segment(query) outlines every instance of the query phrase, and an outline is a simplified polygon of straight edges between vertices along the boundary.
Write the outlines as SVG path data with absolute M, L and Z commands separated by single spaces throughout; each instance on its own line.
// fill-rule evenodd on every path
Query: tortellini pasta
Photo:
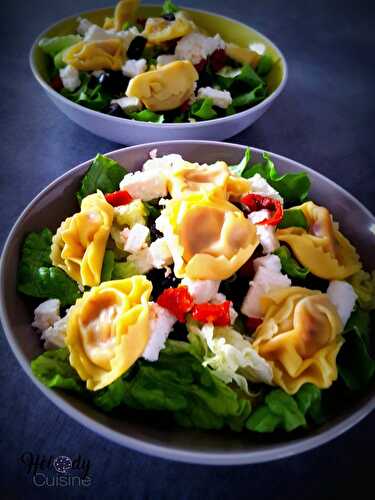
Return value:
M 123 41 L 119 38 L 111 38 L 106 40 L 94 41 L 83 41 L 79 42 L 68 49 L 64 56 L 64 62 L 81 71 L 90 71 L 107 69 L 114 70 L 120 70 L 124 61 L 124 48 Z
M 81 211 L 66 219 L 58 229 L 52 240 L 51 253 L 51 258 L 53 265 L 60 267 L 72 278 L 84 286 L 94 286 L 100 284 L 101 271 L 105 250 L 113 219 L 113 207 L 105 199 L 102 193 L 98 191 L 98 193 L 87 196 L 82 200 Z
M 234 60 L 242 64 L 250 64 L 255 69 L 261 58 L 261 55 L 254 51 L 250 49 L 242 47 L 237 46 L 233 44 L 227 44 L 226 48 L 226 52 L 229 57 Z
M 182 105 L 192 94 L 199 76 L 196 70 L 190 61 L 175 61 L 159 68 L 139 74 L 130 80 L 126 93 L 127 97 L 136 97 L 140 99 L 147 108 L 153 111 L 164 111 L 174 109 Z
M 81 379 L 86 381 L 87 389 L 95 391 L 107 386 L 123 374 L 142 354 L 149 339 L 149 299 L 152 289 L 152 284 L 143 276 L 135 276 L 126 279 L 106 282 L 85 293 L 72 309 L 69 316 L 66 339 L 66 343 L 70 352 L 70 363 L 77 371 Z
M 154 18 L 150 17 L 148 18 L 142 35 L 147 39 L 149 43 L 158 44 L 182 37 L 192 32 L 195 28 L 194 23 L 188 19 L 186 17 L 183 12 L 177 12 L 173 21 L 169 21 L 161 17 Z
M 259 326 L 254 334 L 253 345 L 261 356 L 271 363 L 273 371 L 273 381 L 290 394 L 294 394 L 305 383 L 311 382 L 320 388 L 328 388 L 337 377 L 336 357 L 343 342 L 341 334 L 343 326 L 336 309 L 326 294 L 300 287 L 288 287 L 290 288 L 275 291 L 266 295 L 261 299 L 264 316 L 263 323 Z
M 191 279 L 210 280 L 218 280 L 227 279 L 241 267 L 250 257 L 258 244 L 258 239 L 255 226 L 249 221 L 237 207 L 225 200 L 206 193 L 194 193 L 182 198 L 169 200 L 161 215 L 157 220 L 157 228 L 164 233 L 175 264 L 174 271 L 176 276 L 181 278 L 186 276 Z
M 331 215 L 326 208 L 315 205 L 313 202 L 309 201 L 296 208 L 302 210 L 308 222 L 308 230 L 297 227 L 291 227 L 277 231 L 276 235 L 278 239 L 287 243 L 291 248 L 297 259 L 315 275 L 321 278 L 331 280 L 342 280 L 350 276 L 362 268 L 358 255 L 355 249 L 339 230 L 335 228 Z
M 113 26 L 116 31 L 121 31 L 125 21 L 130 21 L 135 20 L 135 14 L 137 9 L 139 5 L 139 0 L 120 0 L 117 4 L 115 9 L 113 22 Z

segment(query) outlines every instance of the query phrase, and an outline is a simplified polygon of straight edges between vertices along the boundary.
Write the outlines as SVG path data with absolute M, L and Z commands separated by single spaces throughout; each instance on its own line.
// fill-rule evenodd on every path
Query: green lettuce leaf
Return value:
M 129 117 L 135 120 L 140 121 L 156 123 L 163 123 L 164 121 L 164 116 L 165 115 L 156 113 L 150 110 L 145 109 L 143 110 L 138 112 L 134 112 L 129 114 Z
M 67 348 L 62 348 L 60 349 L 46 351 L 31 362 L 31 368 L 34 375 L 46 386 L 52 388 L 60 388 L 71 391 L 81 393 L 85 392 L 85 388 L 76 371 L 70 366 L 69 359 L 69 352 Z
M 296 260 L 292 256 L 289 250 L 286 246 L 281 246 L 277 249 L 273 253 L 277 255 L 280 259 L 282 270 L 285 273 L 291 278 L 305 279 L 309 273 L 309 269 L 303 266 L 300 266 Z
M 80 204 L 82 199 L 88 195 L 94 193 L 98 190 L 102 191 L 104 193 L 108 193 L 113 192 L 119 189 L 119 185 L 126 172 L 125 168 L 115 161 L 102 155 L 98 154 L 97 155 L 82 180 L 79 191 L 75 194 Z
M 214 118 L 217 116 L 217 112 L 213 108 L 213 100 L 210 98 L 205 98 L 203 99 L 199 99 L 193 103 L 190 109 L 190 114 L 195 117 L 197 117 L 203 120 L 209 120 Z
M 17 284 L 18 291 L 30 296 L 38 298 L 55 298 L 60 300 L 62 305 L 65 306 L 74 304 L 79 296 L 81 296 L 77 283 L 70 278 L 62 269 L 52 266 L 50 255 L 52 239 L 52 232 L 48 229 L 44 229 L 40 232 L 31 232 L 25 239 L 21 252 L 21 257 L 18 269 Z
M 121 405 L 124 399 L 125 389 L 124 377 L 120 377 L 105 388 L 101 390 L 94 394 L 93 400 L 94 404 L 104 411 L 108 412 Z
M 375 309 L 375 270 L 370 273 L 360 270 L 348 279 L 357 295 L 359 305 L 363 309 L 369 311 Z
M 345 342 L 340 350 L 337 358 L 337 362 L 339 373 L 345 384 L 351 390 L 356 391 L 365 388 L 375 374 L 375 360 L 370 357 L 370 316 L 368 312 L 358 308 L 353 312 L 346 325 L 344 332 Z
M 251 151 L 249 147 L 247 147 L 245 151 L 245 152 L 244 156 L 239 164 L 235 165 L 230 165 L 229 168 L 231 172 L 235 175 L 241 176 L 248 165 L 251 159 Z
M 258 75 L 253 69 L 250 65 L 246 64 L 241 68 L 237 68 L 225 67 L 220 71 L 218 73 L 215 78 L 219 86 L 223 89 L 233 91 L 235 95 L 237 91 L 243 89 L 251 90 L 255 89 L 259 87 L 265 87 L 265 83 Z
M 131 277 L 140 274 L 136 266 L 133 262 L 115 262 L 113 266 L 113 268 L 111 278 L 113 280 L 123 279 Z
M 290 209 L 284 210 L 283 218 L 281 222 L 279 223 L 278 228 L 281 229 L 291 227 L 301 227 L 307 230 L 308 226 L 308 222 L 302 210 L 293 208 L 295 209 Z
M 308 194 L 311 184 L 308 175 L 302 172 L 297 174 L 289 173 L 279 176 L 274 164 L 267 153 L 263 153 L 264 162 L 250 165 L 244 170 L 242 176 L 246 178 L 250 178 L 258 173 L 267 180 L 268 183 L 278 191 L 285 201 L 292 202 L 301 202 L 305 200 Z
M 106 250 L 105 254 L 104 255 L 101 273 L 101 282 L 109 281 L 112 279 L 112 275 L 115 263 L 115 255 L 113 251 L 111 250 Z
M 232 106 L 235 108 L 241 108 L 250 106 L 255 104 L 265 99 L 267 95 L 267 90 L 263 83 L 249 92 L 244 93 L 237 96 L 232 100 Z
M 271 56 L 264 54 L 260 59 L 258 64 L 256 68 L 256 73 L 261 77 L 263 77 L 267 75 L 271 70 L 273 65 L 273 61 Z
M 102 86 L 98 81 L 92 86 L 90 76 L 86 73 L 80 73 L 81 85 L 76 90 L 72 91 L 65 88 L 61 89 L 61 94 L 65 97 L 74 102 L 90 109 L 100 111 L 108 106 L 111 100 L 111 96 L 103 90 Z
M 179 8 L 170 0 L 165 0 L 162 7 L 162 14 L 168 14 L 173 13 L 173 14 L 179 11 Z
M 78 35 L 72 35 L 61 36 L 57 36 L 49 38 L 44 38 L 39 41 L 38 45 L 44 52 L 52 57 L 56 56 L 60 52 L 65 50 L 71 46 L 81 41 L 82 38 Z

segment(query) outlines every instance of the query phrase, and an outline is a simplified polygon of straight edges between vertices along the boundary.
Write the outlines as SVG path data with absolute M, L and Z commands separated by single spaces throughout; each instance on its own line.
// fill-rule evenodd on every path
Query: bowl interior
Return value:
M 130 412 L 115 416 L 105 415 L 73 396 L 47 389 L 34 379 L 29 367 L 30 361 L 42 352 L 38 336 L 31 328 L 32 312 L 36 304 L 16 292 L 16 281 L 18 258 L 22 242 L 27 233 L 48 226 L 54 231 L 60 222 L 76 210 L 75 194 L 82 176 L 89 166 L 88 161 L 65 174 L 51 184 L 34 199 L 17 221 L 4 248 L 0 270 L 0 310 L 5 331 L 12 348 L 23 368 L 44 393 L 66 413 L 93 430 L 123 445 L 145 452 L 168 458 L 200 463 L 223 464 L 252 463 L 279 458 L 311 448 L 331 439 L 358 421 L 375 406 L 375 386 L 370 387 L 367 392 L 342 405 L 335 417 L 321 427 L 309 433 L 300 432 L 290 436 L 278 435 L 257 437 L 245 432 L 239 434 L 228 432 L 203 432 L 167 426 L 155 416 L 151 420 Z M 312 184 L 311 197 L 318 203 L 324 204 L 333 212 L 343 231 L 357 248 L 367 269 L 373 268 L 372 248 L 375 237 L 370 228 L 375 221 L 371 213 L 348 193 L 326 178 L 307 168 Z M 201 141 L 174 141 L 166 143 L 142 145 L 122 149 L 109 154 L 130 171 L 140 168 L 147 158 L 150 150 L 157 147 L 159 155 L 179 152 L 186 160 L 212 163 L 219 159 L 234 164 L 239 162 L 246 147 L 232 144 Z M 285 158 L 270 154 L 281 174 L 290 171 L 306 171 L 306 167 Z M 260 160 L 262 151 L 252 149 L 254 161 Z
M 272 93 L 280 84 L 286 72 L 285 64 L 280 52 L 268 39 L 252 28 L 234 20 L 219 15 L 192 9 L 183 8 L 199 26 L 212 35 L 220 33 L 225 41 L 235 43 L 246 48 L 251 43 L 261 44 L 264 48 L 264 52 L 272 57 L 275 62 L 273 68 L 266 78 L 269 92 Z M 66 35 L 74 32 L 77 26 L 77 15 L 62 20 L 43 32 L 38 39 L 42 37 L 46 37 Z M 49 81 L 49 66 L 50 62 L 48 56 L 40 49 L 36 43 L 33 48 L 32 57 L 35 68 L 46 83 Z M 105 17 L 113 15 L 114 8 L 105 8 L 82 13 L 80 15 L 99 25 L 103 24 Z M 139 17 L 145 17 L 160 15 L 161 10 L 161 6 L 143 5 L 139 9 Z

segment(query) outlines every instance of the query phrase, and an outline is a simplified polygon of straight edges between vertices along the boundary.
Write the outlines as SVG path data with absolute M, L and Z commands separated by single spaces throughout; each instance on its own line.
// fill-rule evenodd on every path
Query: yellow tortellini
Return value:
M 177 12 L 173 21 L 169 21 L 161 17 L 151 18 L 153 17 L 148 18 L 142 35 L 147 39 L 149 43 L 158 44 L 182 37 L 192 32 L 195 28 L 194 23 L 185 16 L 182 12 Z
M 258 244 L 255 226 L 248 220 L 238 208 L 224 199 L 205 193 L 193 193 L 181 199 L 177 198 L 168 201 L 166 206 L 158 220 L 157 228 L 163 232 L 173 257 L 175 275 L 180 278 L 185 276 L 192 279 L 209 280 L 218 280 L 227 279 L 241 267 L 250 257 Z
M 115 70 L 120 70 L 124 62 L 124 48 L 123 41 L 119 38 L 112 38 L 110 39 L 95 41 L 83 41 L 79 42 L 68 49 L 64 56 L 64 62 L 72 66 L 81 71 L 90 71 L 106 69 Z
M 113 219 L 113 207 L 105 199 L 103 193 L 99 192 L 84 198 L 81 205 L 81 211 L 66 219 L 58 229 L 52 240 L 51 253 L 51 258 L 53 265 L 60 267 L 72 278 L 84 286 L 94 286 L 100 283 L 102 265 L 106 246 Z
M 125 21 L 135 21 L 135 13 L 138 8 L 139 4 L 139 0 L 120 0 L 116 6 L 114 14 L 113 26 L 116 31 L 121 31 Z
M 130 80 L 126 93 L 127 97 L 138 97 L 143 103 L 145 107 L 153 111 L 164 111 L 174 109 L 183 104 L 194 92 L 195 84 L 199 76 L 196 70 L 190 61 L 176 61 L 163 66 L 158 69 L 145 72 L 138 75 Z
M 328 388 L 337 377 L 336 357 L 343 342 L 341 334 L 343 326 L 336 309 L 326 294 L 300 287 L 291 287 L 266 294 L 261 300 L 264 317 L 263 323 L 259 326 L 254 334 L 253 346 L 261 356 L 272 364 L 274 382 L 290 394 L 294 394 L 305 383 L 310 382 L 321 388 Z
M 87 389 L 95 391 L 107 386 L 124 373 L 142 354 L 147 344 L 149 337 L 149 299 L 152 289 L 152 284 L 143 276 L 134 276 L 126 279 L 106 282 L 85 293 L 72 309 L 70 313 L 67 328 L 66 343 L 70 352 L 70 363 L 77 371 L 81 379 L 86 381 Z
M 232 59 L 242 64 L 248 64 L 255 68 L 258 64 L 261 58 L 261 55 L 254 51 L 250 49 L 237 46 L 233 44 L 227 44 L 226 49 L 226 54 Z
M 278 239 L 288 244 L 299 261 L 305 266 L 315 275 L 321 278 L 331 280 L 342 280 L 350 276 L 362 268 L 358 255 L 355 249 L 339 230 L 335 228 L 331 215 L 326 208 L 315 205 L 313 202 L 309 201 L 296 208 L 302 210 L 307 220 L 309 226 L 307 232 L 305 229 L 297 227 L 291 227 L 283 229 L 277 231 L 276 235 Z

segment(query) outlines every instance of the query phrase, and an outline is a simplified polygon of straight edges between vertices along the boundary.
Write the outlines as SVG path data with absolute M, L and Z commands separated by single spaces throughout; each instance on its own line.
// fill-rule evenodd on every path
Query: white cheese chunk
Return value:
M 184 278 L 181 282 L 182 285 L 187 286 L 189 292 L 192 297 L 197 304 L 206 303 L 213 299 L 218 292 L 220 284 L 220 280 L 192 280 L 188 278 Z
M 344 281 L 339 281 L 335 280 L 331 281 L 327 289 L 327 294 L 332 303 L 336 306 L 337 311 L 340 318 L 344 327 L 348 320 L 354 308 L 357 296 L 352 286 L 348 282 Z
M 87 32 L 92 25 L 93 27 L 93 23 L 87 19 L 78 17 L 77 19 L 78 23 L 77 32 L 79 35 L 84 36 Z
M 177 59 L 176 55 L 170 54 L 172 55 L 167 54 L 169 55 L 162 55 L 158 56 L 156 60 L 157 64 L 157 67 L 160 67 L 170 63 L 176 61 Z
M 168 154 L 170 155 L 165 155 L 161 157 L 154 156 L 145 162 L 143 166 L 143 171 L 154 170 L 162 171 L 166 171 L 166 176 L 171 169 L 176 168 L 183 165 L 184 161 L 181 155 L 177 154 Z
M 200 33 L 194 32 L 181 38 L 176 46 L 175 54 L 178 59 L 189 60 L 194 64 L 198 64 L 203 59 L 205 59 L 216 50 L 225 48 L 225 43 L 218 34 L 213 37 L 209 37 Z
M 144 201 L 148 201 L 166 196 L 168 192 L 167 189 L 167 182 L 165 177 L 159 174 L 157 170 L 154 171 L 150 170 L 142 172 L 139 171 L 127 174 L 120 183 L 120 190 L 127 190 L 132 197 L 140 199 Z
M 263 253 L 268 254 L 274 252 L 280 245 L 278 240 L 275 234 L 276 227 L 271 225 L 263 225 L 257 224 L 270 217 L 270 213 L 267 209 L 263 209 L 258 211 L 252 212 L 249 214 L 248 219 L 255 225 L 257 234 L 260 242 L 263 248 Z
M 227 109 L 232 102 L 232 98 L 230 92 L 226 90 L 219 90 L 209 87 L 201 87 L 198 91 L 198 98 L 202 99 L 209 98 L 213 100 L 214 105 L 223 109 Z
M 152 362 L 158 360 L 160 351 L 164 348 L 166 339 L 172 330 L 177 318 L 171 314 L 168 310 L 154 303 L 150 307 L 150 336 L 147 344 L 142 356 L 147 360 Z
M 254 260 L 254 268 L 256 271 L 253 281 L 250 282 L 250 286 L 241 308 L 241 312 L 246 316 L 260 318 L 263 316 L 261 305 L 261 298 L 268 293 L 291 286 L 291 280 L 285 275 L 281 273 L 281 263 L 279 257 L 275 255 L 268 255 Z
M 172 264 L 173 260 L 168 244 L 165 238 L 160 238 L 151 243 L 149 248 L 152 260 L 153 267 L 160 269 L 161 268 Z
M 65 316 L 53 323 L 53 325 L 49 327 L 42 332 L 41 339 L 44 340 L 44 349 L 48 350 L 53 349 L 60 348 L 65 346 L 65 341 L 68 321 L 70 313 L 74 306 L 71 306 L 66 312 Z
M 132 59 L 128 59 L 122 67 L 122 73 L 126 76 L 130 78 L 132 78 L 146 71 L 147 65 L 147 63 L 146 59 L 137 59 L 139 60 Z
M 152 257 L 150 252 L 149 247 L 147 247 L 135 253 L 128 256 L 127 261 L 131 262 L 135 265 L 137 269 L 140 274 L 145 274 L 153 268 L 153 264 Z
M 101 41 L 116 38 L 118 38 L 122 40 L 125 54 L 128 49 L 130 44 L 135 37 L 139 35 L 139 33 L 136 27 L 133 27 L 128 30 L 124 31 L 119 31 L 117 32 L 113 29 L 106 30 L 92 23 L 91 22 L 89 26 L 87 23 L 83 23 L 82 28 L 84 37 L 84 41 Z
M 125 251 L 131 253 L 135 253 L 139 251 L 146 246 L 146 241 L 150 233 L 150 231 L 148 227 L 140 223 L 136 223 L 131 229 L 127 231 L 126 238 L 126 242 L 124 248 Z
M 141 101 L 139 98 L 135 97 L 121 97 L 123 98 L 115 99 L 111 100 L 111 104 L 118 104 L 125 112 L 130 113 L 141 110 L 143 106 Z
M 261 175 L 257 173 L 249 179 L 250 184 L 252 193 L 270 197 L 278 200 L 283 203 L 283 199 L 277 191 L 271 186 L 268 183 Z
M 73 91 L 80 86 L 81 82 L 79 76 L 79 71 L 71 65 L 68 65 L 64 68 L 59 70 L 59 75 L 61 80 L 64 87 L 70 91 Z
M 51 326 L 60 319 L 60 299 L 50 299 L 43 302 L 34 310 L 34 321 L 31 325 L 41 331 L 45 330 Z

